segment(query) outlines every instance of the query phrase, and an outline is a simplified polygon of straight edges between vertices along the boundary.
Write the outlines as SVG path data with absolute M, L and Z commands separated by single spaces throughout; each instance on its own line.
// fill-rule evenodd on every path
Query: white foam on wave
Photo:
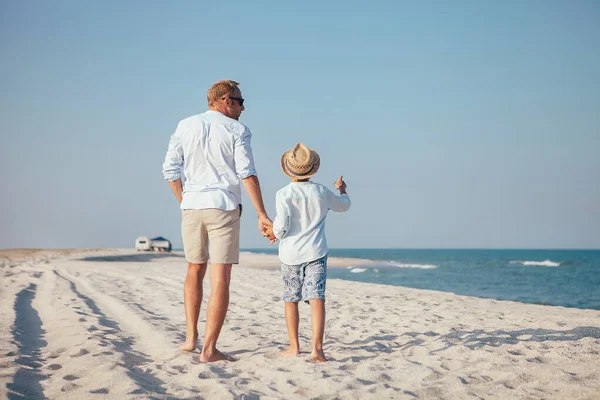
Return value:
M 350 270 L 350 272 L 355 273 L 359 273 L 363 272 L 367 270 L 366 268 L 354 268 Z
M 510 261 L 510 264 L 519 264 L 529 266 L 538 266 L 557 267 L 561 265 L 561 263 L 559 262 L 555 262 L 550 260 L 540 261 L 521 261 L 518 260 L 514 261 Z
M 431 269 L 438 268 L 438 266 L 434 265 L 426 264 L 422 264 L 402 263 L 393 261 L 389 261 L 387 264 L 391 266 L 397 267 L 400 268 L 414 268 L 427 269 Z

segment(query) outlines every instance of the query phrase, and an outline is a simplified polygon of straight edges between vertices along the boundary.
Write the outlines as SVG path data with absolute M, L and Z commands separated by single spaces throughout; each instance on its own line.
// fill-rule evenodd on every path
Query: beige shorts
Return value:
M 237 209 L 232 211 L 225 211 L 217 209 L 183 209 L 182 214 L 182 238 L 185 256 L 187 261 L 196 264 L 206 263 L 209 259 L 211 263 L 228 264 L 239 264 L 239 251 L 240 221 L 241 211 Z

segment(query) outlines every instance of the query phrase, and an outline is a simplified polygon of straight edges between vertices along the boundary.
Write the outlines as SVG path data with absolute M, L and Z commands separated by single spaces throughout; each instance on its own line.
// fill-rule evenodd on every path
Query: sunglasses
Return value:
M 236 100 L 238 101 L 240 106 L 243 106 L 245 99 L 237 97 L 234 97 L 228 96 L 229 99 Z

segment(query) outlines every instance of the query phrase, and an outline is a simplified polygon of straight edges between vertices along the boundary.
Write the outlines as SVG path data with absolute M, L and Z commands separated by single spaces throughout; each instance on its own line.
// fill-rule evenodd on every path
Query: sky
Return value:
M 268 212 L 273 218 L 276 191 L 289 182 L 278 165 L 282 153 L 302 141 L 321 155 L 321 169 L 313 180 L 329 186 L 343 174 L 353 206 L 347 213 L 328 215 L 327 236 L 331 248 L 600 248 L 600 1 L 305 1 L 150 2 L 142 1 L 34 1 L 0 2 L 0 165 L 5 179 L 1 189 L 0 248 L 64 248 L 133 247 L 137 236 L 164 236 L 181 248 L 179 206 L 162 176 L 162 164 L 170 137 L 180 120 L 207 110 L 206 93 L 212 83 L 224 78 L 238 81 L 247 105 L 240 120 L 251 129 L 255 161 Z M 257 230 L 256 214 L 244 192 L 241 243 L 242 248 L 270 247 Z

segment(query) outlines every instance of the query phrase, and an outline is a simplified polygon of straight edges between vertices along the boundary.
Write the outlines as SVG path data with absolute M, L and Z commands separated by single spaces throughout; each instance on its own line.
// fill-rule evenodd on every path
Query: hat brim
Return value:
M 320 167 L 320 159 L 319 155 L 314 152 L 316 156 L 316 160 L 311 169 L 308 173 L 302 174 L 297 174 L 290 170 L 287 165 L 286 161 L 289 155 L 293 150 L 288 150 L 282 155 L 281 160 L 281 167 L 284 173 L 289 177 L 293 179 L 308 179 L 314 176 L 318 171 Z

